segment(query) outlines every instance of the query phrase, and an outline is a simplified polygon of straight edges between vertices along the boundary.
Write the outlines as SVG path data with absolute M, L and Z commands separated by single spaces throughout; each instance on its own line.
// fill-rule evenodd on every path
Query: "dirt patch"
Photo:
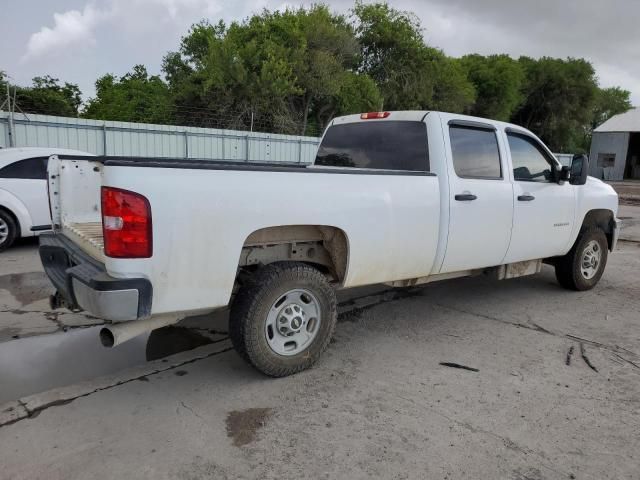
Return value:
M 29 272 L 25 273 L 19 273 L 0 276 L 0 288 L 8 291 L 22 306 L 27 305 L 39 300 L 47 298 L 53 292 L 53 287 L 44 272 Z
M 264 426 L 266 422 L 272 415 L 272 408 L 252 408 L 241 411 L 233 411 L 228 414 L 226 420 L 226 426 L 227 436 L 233 439 L 233 445 L 239 447 L 254 442 L 257 431 Z

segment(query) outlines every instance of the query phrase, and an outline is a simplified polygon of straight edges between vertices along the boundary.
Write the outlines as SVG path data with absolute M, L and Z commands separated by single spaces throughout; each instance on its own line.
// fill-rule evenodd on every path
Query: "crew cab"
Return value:
M 482 274 L 507 279 L 539 272 L 544 262 L 554 265 L 559 284 L 571 290 L 589 290 L 597 284 L 619 236 L 618 197 L 611 187 L 587 174 L 587 157 L 576 157 L 571 166 L 562 167 L 547 147 L 530 131 L 513 124 L 442 112 L 406 111 L 366 113 L 335 118 L 325 131 L 313 166 L 174 160 L 53 156 L 49 163 L 49 184 L 54 233 L 41 236 L 40 254 L 46 272 L 58 291 L 52 303 L 86 311 L 117 323 L 103 330 L 103 344 L 114 345 L 136 333 L 164 325 L 191 314 L 203 313 L 230 306 L 230 335 L 237 352 L 255 367 L 270 376 L 284 376 L 312 366 L 329 343 L 336 324 L 336 289 L 383 283 L 399 288 L 445 279 Z

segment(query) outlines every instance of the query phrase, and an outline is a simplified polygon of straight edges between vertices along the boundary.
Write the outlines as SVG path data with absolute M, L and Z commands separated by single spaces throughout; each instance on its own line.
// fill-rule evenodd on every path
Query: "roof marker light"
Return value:
M 381 119 L 386 118 L 390 116 L 390 112 L 387 111 L 383 112 L 373 112 L 361 113 L 360 118 L 364 120 L 369 119 Z

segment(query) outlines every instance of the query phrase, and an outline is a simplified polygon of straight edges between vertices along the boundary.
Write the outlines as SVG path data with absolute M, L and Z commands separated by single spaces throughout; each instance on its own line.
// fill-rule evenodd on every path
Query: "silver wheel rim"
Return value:
M 1 218 L 0 219 L 0 244 L 4 243 L 8 237 L 9 235 L 9 228 L 7 223 Z
M 585 279 L 590 280 L 597 274 L 601 260 L 601 248 L 598 242 L 594 240 L 592 240 L 587 243 L 583 252 L 580 268 L 582 274 Z
M 317 335 L 320 327 L 321 312 L 320 305 L 315 295 L 306 289 L 293 289 L 280 296 L 274 303 L 269 311 L 265 326 L 265 337 L 271 349 L 277 354 L 285 356 L 296 355 L 309 347 Z

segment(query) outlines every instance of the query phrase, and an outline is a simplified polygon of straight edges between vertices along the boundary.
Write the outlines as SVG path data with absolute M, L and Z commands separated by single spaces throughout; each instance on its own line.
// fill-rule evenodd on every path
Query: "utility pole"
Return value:
M 17 93 L 17 88 L 14 84 L 13 100 L 11 96 L 9 80 L 7 78 L 6 89 L 6 99 L 0 106 L 0 111 L 7 105 L 8 117 L 8 125 L 9 147 L 16 147 L 15 130 L 15 113 L 17 108 L 27 121 L 30 121 L 29 117 L 24 112 L 17 103 L 16 99 Z
M 9 115 L 8 118 L 8 125 L 9 143 L 9 147 L 15 147 L 14 135 L 13 114 L 13 109 L 11 103 L 11 99 L 9 83 L 8 80 L 6 86 L 7 99 L 5 102 L 7 105 Z

